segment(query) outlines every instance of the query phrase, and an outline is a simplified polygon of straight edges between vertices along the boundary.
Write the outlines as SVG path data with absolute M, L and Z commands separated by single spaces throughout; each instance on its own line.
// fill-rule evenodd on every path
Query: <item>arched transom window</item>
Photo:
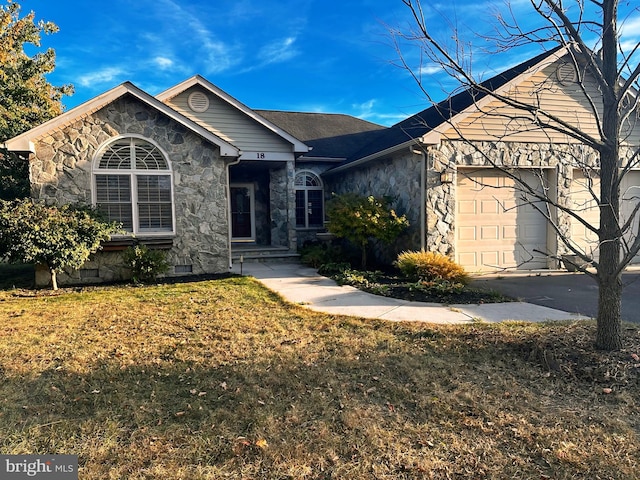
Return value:
M 165 155 L 156 145 L 142 138 L 129 136 L 116 139 L 103 147 L 99 152 L 94 163 L 94 203 L 110 220 L 121 222 L 123 229 L 134 234 L 154 234 L 174 231 L 172 182 L 170 167 Z
M 296 174 L 295 181 L 296 209 L 296 227 L 301 228 L 318 228 L 323 227 L 324 223 L 323 202 L 323 186 L 321 180 L 315 173 L 307 171 L 303 171 Z

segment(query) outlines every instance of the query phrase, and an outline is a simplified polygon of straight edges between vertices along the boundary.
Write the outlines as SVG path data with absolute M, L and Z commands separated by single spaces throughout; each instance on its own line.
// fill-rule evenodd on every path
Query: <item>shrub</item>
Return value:
M 131 269 L 133 282 L 137 283 L 155 281 L 158 276 L 165 273 L 169 270 L 169 265 L 166 259 L 166 252 L 162 250 L 153 250 L 144 245 L 136 245 L 128 248 L 124 251 L 124 261 L 126 266 Z
M 57 207 L 27 198 L 19 200 L 9 201 L 0 200 L 0 258 L 5 257 L 10 263 L 28 263 L 41 264 L 47 267 L 51 276 L 52 289 L 57 290 L 57 274 L 65 269 L 78 269 L 89 259 L 91 254 L 99 250 L 102 242 L 108 240 L 111 235 L 119 231 L 120 226 L 116 223 L 105 221 L 95 209 L 81 205 L 64 205 Z
M 314 244 L 306 245 L 299 250 L 301 263 L 310 266 L 314 268 L 318 268 L 327 263 L 331 263 L 344 260 L 344 255 L 340 247 L 323 243 L 312 243 Z
M 404 275 L 414 277 L 418 277 L 428 282 L 438 282 L 445 281 L 454 284 L 468 284 L 469 278 L 463 267 L 456 263 L 448 257 L 437 252 L 415 251 L 404 251 L 397 258 L 396 265 Z
M 318 272 L 320 275 L 331 276 L 338 274 L 341 274 L 347 270 L 351 269 L 350 263 L 346 262 L 327 262 L 329 263 L 324 263 L 319 267 Z
M 409 225 L 405 215 L 400 216 L 390 207 L 388 198 L 365 197 L 350 193 L 337 195 L 327 203 L 328 231 L 340 238 L 345 238 L 360 248 L 362 269 L 366 269 L 366 252 L 370 237 L 388 244 L 392 243 Z

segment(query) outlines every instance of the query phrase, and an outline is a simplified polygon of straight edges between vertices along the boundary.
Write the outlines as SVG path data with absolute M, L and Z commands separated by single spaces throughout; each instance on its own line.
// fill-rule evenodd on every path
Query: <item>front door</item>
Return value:
M 231 184 L 230 189 L 232 236 L 232 241 L 255 241 L 255 226 L 254 203 L 254 184 Z

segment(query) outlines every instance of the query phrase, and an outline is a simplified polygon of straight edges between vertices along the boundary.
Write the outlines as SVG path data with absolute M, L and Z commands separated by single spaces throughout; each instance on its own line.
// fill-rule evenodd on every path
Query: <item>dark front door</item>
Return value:
M 255 240 L 254 205 L 254 190 L 252 184 L 233 184 L 230 186 L 231 206 L 232 240 L 245 241 L 251 241 Z

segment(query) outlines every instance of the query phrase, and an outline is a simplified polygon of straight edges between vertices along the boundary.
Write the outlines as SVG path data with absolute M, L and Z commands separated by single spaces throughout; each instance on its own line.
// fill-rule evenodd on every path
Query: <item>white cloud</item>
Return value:
M 207 74 L 219 73 L 230 69 L 239 63 L 241 56 L 236 48 L 218 39 L 205 25 L 199 17 L 191 13 L 173 0 L 158 0 L 155 5 L 162 13 L 163 18 L 172 18 L 171 24 L 174 28 L 174 35 L 180 35 L 181 42 L 186 42 L 190 49 L 190 54 L 204 64 L 203 68 Z M 185 31 L 189 32 L 185 38 Z
M 353 111 L 353 115 L 359 118 L 369 118 L 375 116 L 376 112 L 374 112 L 374 108 L 377 102 L 374 98 L 359 104 L 352 104 L 351 106 Z
M 162 56 L 156 56 L 153 60 L 154 65 L 163 70 L 165 70 L 170 68 L 174 66 L 174 62 L 172 59 Z
M 428 76 L 436 74 L 444 72 L 443 71 L 443 69 L 441 65 L 435 64 L 430 64 L 420 67 L 418 74 Z
M 262 65 L 285 62 L 297 56 L 299 52 L 294 46 L 296 38 L 292 37 L 288 37 L 284 39 L 276 41 L 262 48 L 259 54 L 262 60 Z
M 634 17 L 630 17 L 626 19 L 621 23 L 620 28 L 620 32 L 621 38 L 623 43 L 628 44 L 633 44 L 632 46 L 636 44 L 640 35 L 640 14 Z
M 92 87 L 106 83 L 113 82 L 115 78 L 121 76 L 126 73 L 121 67 L 106 67 L 106 68 L 78 76 L 77 83 L 84 87 Z

